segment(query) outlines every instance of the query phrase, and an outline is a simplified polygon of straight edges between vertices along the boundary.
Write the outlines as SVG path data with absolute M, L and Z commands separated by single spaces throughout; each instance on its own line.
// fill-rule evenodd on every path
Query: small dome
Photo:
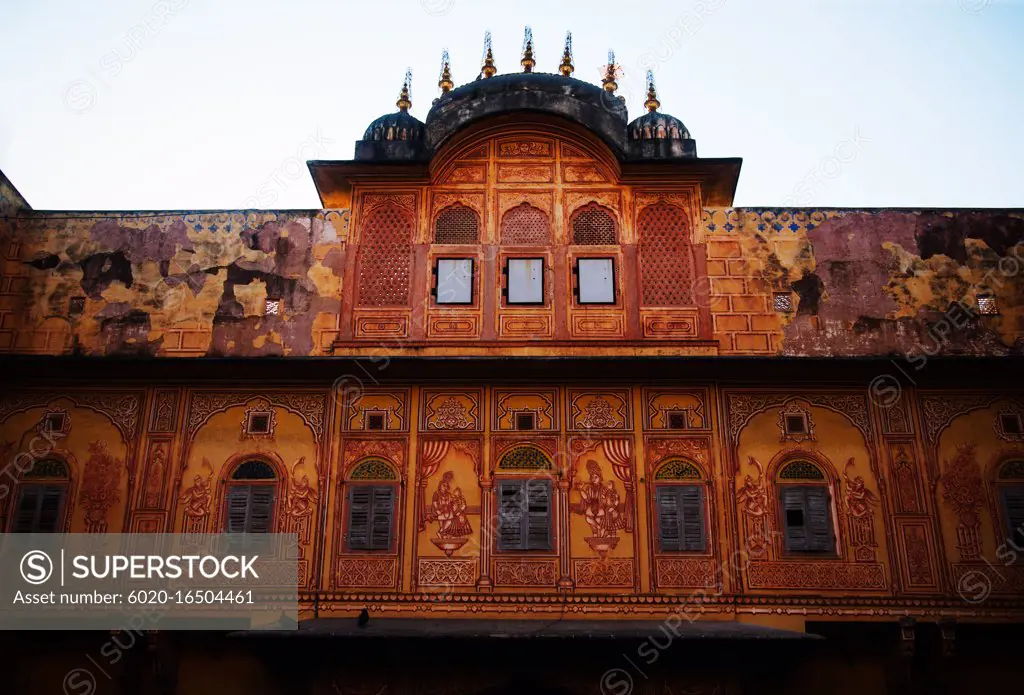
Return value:
M 363 141 L 420 141 L 424 140 L 425 128 L 424 123 L 411 115 L 405 109 L 397 112 L 387 114 L 373 121 L 366 130 L 363 137 Z
M 628 126 L 628 135 L 630 140 L 688 140 L 692 139 L 689 132 L 680 120 L 670 115 L 661 113 L 655 110 L 647 113 L 631 122 Z

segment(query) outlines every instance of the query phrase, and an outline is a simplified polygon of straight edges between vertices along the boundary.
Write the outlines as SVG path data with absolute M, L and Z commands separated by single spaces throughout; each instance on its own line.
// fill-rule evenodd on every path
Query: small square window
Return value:
M 436 267 L 437 280 L 435 294 L 437 304 L 471 304 L 473 300 L 473 259 L 438 259 Z
M 615 304 L 615 296 L 614 262 L 612 258 L 580 258 L 577 262 L 578 288 L 578 300 L 580 304 Z
M 792 295 L 788 292 L 778 292 L 773 295 L 773 304 L 775 312 L 788 313 L 793 311 Z
M 368 412 L 366 415 L 366 428 L 369 430 L 386 430 L 386 419 L 384 413 L 376 412 Z
M 45 431 L 50 433 L 63 432 L 66 420 L 66 415 L 62 413 L 50 413 L 45 417 L 43 426 Z
M 279 315 L 280 311 L 281 304 L 281 300 L 273 299 L 267 299 L 265 307 L 265 315 Z
M 544 262 L 543 258 L 510 258 L 507 262 L 506 272 L 507 276 L 507 303 L 512 304 L 544 304 L 544 284 L 543 280 Z
M 70 299 L 69 310 L 69 316 L 75 316 L 79 315 L 84 312 L 86 297 L 73 297 Z
M 667 425 L 668 429 L 675 429 L 679 430 L 688 428 L 688 422 L 687 413 L 684 411 L 671 411 L 667 413 Z
M 991 295 L 979 295 L 977 299 L 979 313 L 983 315 L 998 315 L 999 312 L 995 297 Z
M 251 434 L 266 434 L 270 432 L 271 414 L 264 412 L 254 412 L 249 415 L 247 431 Z
M 536 430 L 536 417 L 534 413 L 516 413 L 516 429 L 522 431 Z
M 1021 415 L 1016 413 L 1002 413 L 1000 416 L 1000 423 L 1004 433 L 1010 435 L 1020 435 L 1024 434 L 1024 424 Z
M 806 416 L 802 414 L 788 414 L 785 418 L 786 430 L 787 434 L 807 434 L 807 423 Z

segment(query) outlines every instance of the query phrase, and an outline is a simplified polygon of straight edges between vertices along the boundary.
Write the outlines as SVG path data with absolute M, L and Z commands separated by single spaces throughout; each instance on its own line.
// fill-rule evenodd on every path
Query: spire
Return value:
M 442 94 L 449 92 L 454 86 L 451 73 L 450 64 L 450 59 L 448 50 L 444 49 L 442 56 L 442 65 L 438 85 L 441 90 Z
M 617 66 L 615 60 L 615 55 L 613 50 L 609 50 L 608 55 L 608 63 L 607 63 L 604 77 L 602 81 L 603 88 L 610 94 L 614 93 L 618 87 L 616 80 Z
M 531 73 L 536 63 L 533 51 L 533 36 L 531 27 L 527 26 L 524 33 L 523 56 L 521 60 L 521 64 L 525 73 Z
M 411 89 L 412 73 L 411 68 L 408 68 L 406 72 L 401 93 L 396 105 L 400 111 L 408 111 L 411 107 Z
M 657 110 L 661 104 L 657 97 L 653 71 L 648 70 L 646 74 L 647 90 L 645 106 L 649 112 L 653 112 Z
M 497 72 L 494 62 L 494 58 L 492 48 L 492 40 L 490 31 L 486 31 L 484 41 L 484 52 L 483 63 L 481 71 L 481 75 L 485 78 L 493 77 Z
M 574 70 L 572 48 L 572 34 L 568 30 L 566 34 L 565 45 L 559 70 L 559 71 L 563 76 L 568 77 L 572 76 Z

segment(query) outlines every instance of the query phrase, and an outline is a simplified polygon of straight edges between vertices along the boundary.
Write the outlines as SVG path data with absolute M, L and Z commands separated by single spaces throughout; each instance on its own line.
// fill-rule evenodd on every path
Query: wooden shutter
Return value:
M 706 551 L 704 512 L 704 496 L 703 487 L 698 485 L 672 486 L 664 485 L 656 488 L 656 500 L 660 545 L 661 551 Z
M 689 551 L 704 551 L 706 548 L 704 514 L 704 491 L 702 486 L 692 485 L 678 487 L 680 498 L 680 507 L 682 511 L 682 534 L 683 549 Z
M 830 495 L 827 487 L 821 486 L 803 486 L 807 512 L 808 550 L 814 552 L 831 552 L 835 549 L 832 529 L 830 507 Z
M 370 549 L 381 550 L 390 550 L 392 536 L 394 501 L 394 488 L 389 486 L 381 486 L 372 488 L 370 543 Z
M 788 486 L 782 488 L 782 499 L 784 519 L 786 550 L 792 552 L 802 552 L 808 550 L 808 537 L 806 525 L 807 521 L 807 511 L 802 488 L 798 486 Z M 796 520 L 797 511 L 800 519 L 798 524 Z
M 373 490 L 372 486 L 353 486 L 349 488 L 348 511 L 348 526 L 347 530 L 348 548 L 352 550 L 365 550 L 370 549 L 370 521 Z
M 270 533 L 272 520 L 274 496 L 274 487 L 263 485 L 265 486 L 250 486 L 249 506 L 245 529 L 245 533 Z
M 249 506 L 250 490 L 249 486 L 233 486 L 229 488 L 227 508 L 227 532 L 233 534 L 238 534 L 245 533 Z
M 1008 535 L 1017 548 L 1024 548 L 1024 486 L 1004 486 L 1001 491 L 1005 515 L 1008 526 Z
M 501 481 L 498 485 L 498 550 L 525 550 L 524 517 L 523 509 L 525 497 L 525 481 Z
M 526 535 L 526 549 L 547 550 L 551 548 L 550 528 L 551 524 L 551 481 L 527 481 L 526 486 L 527 494 Z
M 26 485 L 21 487 L 17 507 L 16 507 L 12 532 L 17 533 L 54 533 L 59 531 L 60 515 L 63 505 L 65 486 Z

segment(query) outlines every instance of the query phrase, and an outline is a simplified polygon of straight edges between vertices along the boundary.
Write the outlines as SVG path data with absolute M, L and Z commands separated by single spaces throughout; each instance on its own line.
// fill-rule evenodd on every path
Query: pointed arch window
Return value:
M 580 245 L 613 245 L 617 243 L 617 231 L 614 217 L 608 209 L 595 203 L 590 203 L 580 208 L 573 214 L 571 222 L 573 233 L 573 244 Z
M 540 209 L 524 202 L 517 206 L 512 208 L 505 213 L 502 220 L 501 243 L 508 245 L 545 245 L 551 243 L 550 223 L 547 215 Z
M 831 505 L 831 495 L 826 476 L 817 464 L 800 458 L 785 464 L 778 474 L 781 514 L 785 537 L 785 548 L 788 553 L 803 554 L 833 554 L 837 551 Z
M 227 484 L 225 532 L 233 534 L 263 534 L 272 532 L 274 517 L 274 506 L 277 490 L 277 474 L 271 466 L 261 460 L 249 460 L 238 465 L 232 473 Z
M 437 216 L 435 224 L 434 244 L 479 244 L 480 218 L 476 210 L 464 205 L 456 204 L 444 208 Z
M 70 482 L 70 478 L 65 462 L 54 458 L 37 461 L 22 476 L 18 486 L 17 498 L 10 530 L 14 533 L 58 533 L 61 529 L 64 510 Z

